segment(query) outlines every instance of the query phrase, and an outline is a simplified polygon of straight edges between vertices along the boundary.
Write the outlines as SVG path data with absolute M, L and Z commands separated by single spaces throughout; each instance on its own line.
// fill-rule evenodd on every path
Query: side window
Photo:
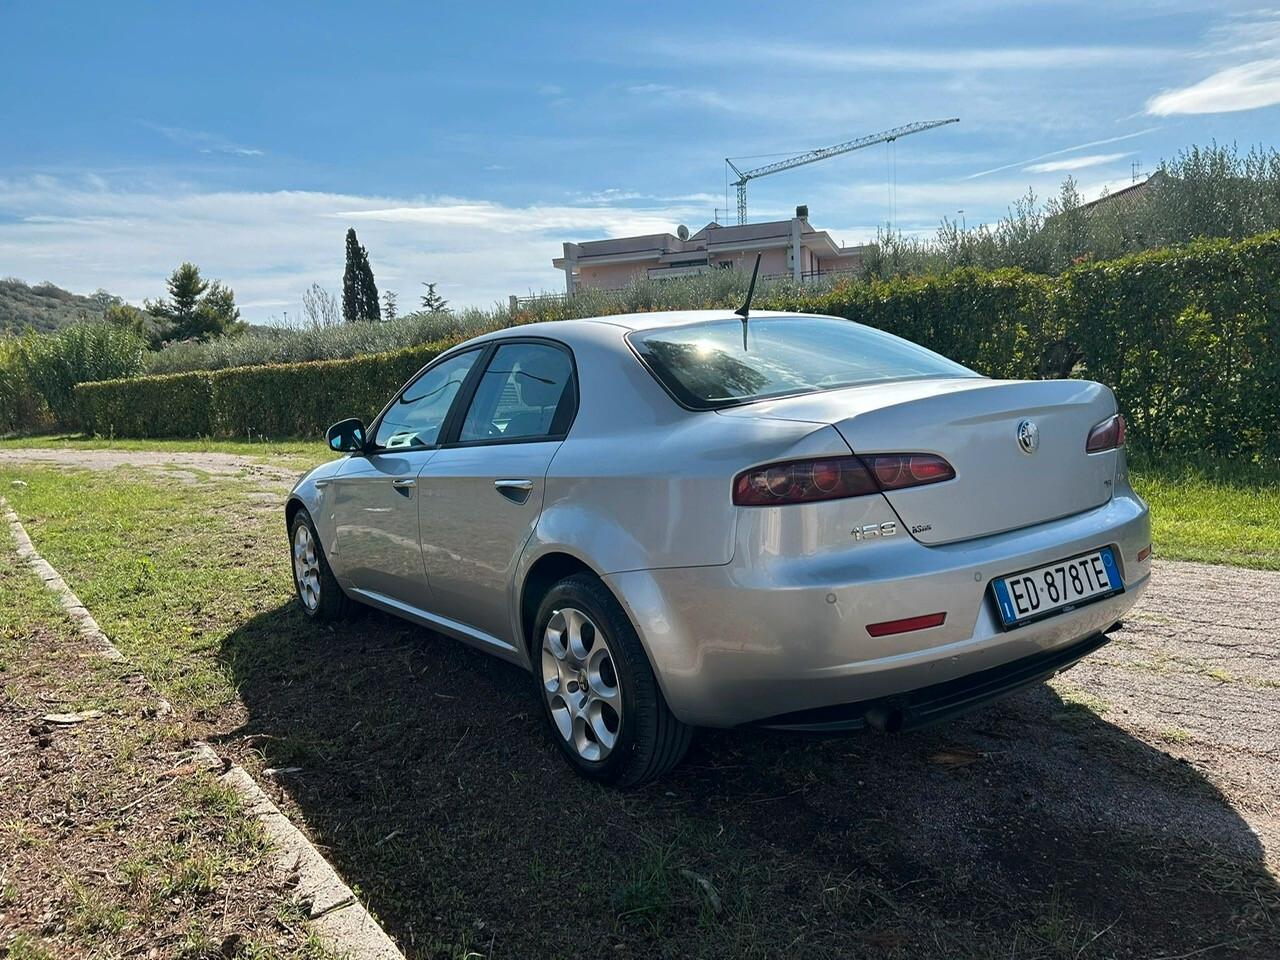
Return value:
M 458 437 L 459 442 L 490 440 L 524 439 L 557 435 L 565 431 L 574 400 L 571 361 L 566 351 L 552 345 L 529 342 L 502 344 L 495 352 L 480 381 Z
M 444 361 L 421 374 L 400 396 L 380 423 L 374 440 L 376 447 L 396 449 L 431 446 L 435 444 L 451 405 L 468 373 L 479 355 L 480 350 L 472 350 Z

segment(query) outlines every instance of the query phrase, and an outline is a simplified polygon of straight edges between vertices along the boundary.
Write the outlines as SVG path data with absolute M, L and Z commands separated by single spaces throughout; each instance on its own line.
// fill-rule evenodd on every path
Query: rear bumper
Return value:
M 777 729 L 813 732 L 847 731 L 871 727 L 887 732 L 914 729 L 953 718 L 1010 694 L 1021 688 L 1047 679 L 1067 669 L 1108 642 L 1107 634 L 1098 633 L 1063 647 L 1044 651 L 1013 662 L 898 695 L 871 700 L 809 709 L 758 721 L 759 725 Z
M 671 709 L 688 724 L 721 727 L 763 722 L 787 726 L 806 726 L 784 719 L 797 713 L 856 705 L 871 706 L 921 691 L 916 713 L 924 723 L 948 714 L 946 699 L 959 690 L 940 686 L 968 678 L 970 691 L 982 688 L 981 703 L 1075 661 L 1068 653 L 1104 631 L 1123 618 L 1146 590 L 1151 560 L 1137 555 L 1151 543 L 1147 506 L 1123 483 L 1105 505 L 1078 515 L 987 538 L 931 547 L 906 537 L 802 556 L 737 555 L 725 566 L 623 572 L 606 578 L 635 623 Z M 1115 549 L 1126 592 L 1011 631 L 1003 630 L 989 592 L 990 580 L 1104 546 Z M 866 625 L 936 612 L 947 613 L 943 626 L 877 638 L 869 636 Z M 1025 680 L 1011 665 L 1023 663 L 1032 671 Z M 986 683 L 994 676 L 1009 682 Z

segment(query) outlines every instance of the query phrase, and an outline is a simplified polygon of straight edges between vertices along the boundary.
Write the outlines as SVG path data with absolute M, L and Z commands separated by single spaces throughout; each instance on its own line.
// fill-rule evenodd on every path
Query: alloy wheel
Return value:
M 307 610 L 313 611 L 318 608 L 320 601 L 320 567 L 316 544 L 307 523 L 299 523 L 295 530 L 293 538 L 293 566 L 295 579 L 301 600 Z
M 544 692 L 556 729 L 581 759 L 598 762 L 606 758 L 616 745 L 622 722 L 622 694 L 613 656 L 604 635 L 583 611 L 566 606 L 554 612 L 545 630 L 542 645 L 542 675 Z

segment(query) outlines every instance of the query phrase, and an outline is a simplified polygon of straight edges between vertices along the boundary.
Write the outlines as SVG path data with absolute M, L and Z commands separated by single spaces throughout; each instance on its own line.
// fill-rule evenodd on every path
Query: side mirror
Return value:
M 350 418 L 341 421 L 329 427 L 326 433 L 326 440 L 331 450 L 341 453 L 355 453 L 362 452 L 365 448 L 365 426 L 359 418 Z

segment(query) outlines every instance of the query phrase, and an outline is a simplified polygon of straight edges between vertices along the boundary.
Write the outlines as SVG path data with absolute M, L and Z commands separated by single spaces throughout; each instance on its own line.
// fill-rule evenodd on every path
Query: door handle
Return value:
M 412 488 L 416 486 L 416 479 L 408 478 L 410 479 L 394 479 L 392 482 L 393 487 L 400 488 Z
M 533 481 L 528 479 L 499 479 L 494 481 L 495 488 L 500 495 L 516 504 L 524 504 L 528 499 L 533 486 Z

